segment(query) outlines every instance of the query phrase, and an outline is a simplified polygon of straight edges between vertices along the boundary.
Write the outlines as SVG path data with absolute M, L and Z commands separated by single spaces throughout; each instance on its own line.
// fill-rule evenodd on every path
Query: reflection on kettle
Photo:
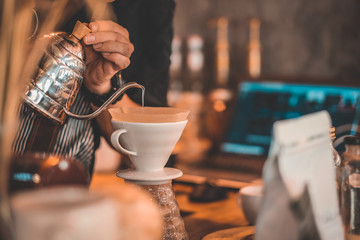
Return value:
M 116 91 L 101 107 L 91 114 L 85 115 L 78 115 L 70 112 L 70 108 L 74 102 L 82 84 L 85 67 L 85 51 L 80 41 L 90 30 L 86 25 L 78 21 L 73 30 L 72 35 L 64 32 L 52 33 L 43 37 L 43 41 L 48 39 L 49 43 L 38 65 L 37 71 L 27 89 L 25 95 L 24 100 L 30 107 L 34 109 L 42 115 L 59 124 L 63 124 L 68 116 L 78 119 L 91 119 L 97 116 L 109 105 L 129 88 L 141 88 L 144 96 L 144 87 L 134 82 L 127 83 Z

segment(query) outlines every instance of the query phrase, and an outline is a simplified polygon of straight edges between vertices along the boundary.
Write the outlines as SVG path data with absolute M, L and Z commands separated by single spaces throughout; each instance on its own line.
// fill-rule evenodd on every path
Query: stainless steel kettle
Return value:
M 91 119 L 97 116 L 109 105 L 129 88 L 140 88 L 144 91 L 144 87 L 134 82 L 127 83 L 116 91 L 104 104 L 93 113 L 86 115 L 79 115 L 70 112 L 70 108 L 74 102 L 82 84 L 85 67 L 85 52 L 80 40 L 91 30 L 85 25 L 78 21 L 75 26 L 72 34 L 61 32 L 53 33 L 44 36 L 44 39 L 49 41 L 48 45 L 38 65 L 38 68 L 31 82 L 26 90 L 24 98 L 25 103 L 42 115 L 59 124 L 63 124 L 68 116 L 78 119 Z

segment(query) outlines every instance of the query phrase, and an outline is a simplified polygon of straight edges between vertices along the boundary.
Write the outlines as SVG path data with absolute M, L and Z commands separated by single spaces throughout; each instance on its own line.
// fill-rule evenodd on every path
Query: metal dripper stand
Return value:
M 180 210 L 176 200 L 172 185 L 172 180 L 183 175 L 180 169 L 164 167 L 168 160 L 185 127 L 187 123 L 186 118 L 189 112 L 172 108 L 164 108 L 138 107 L 140 108 L 117 109 L 108 109 L 112 117 L 112 124 L 115 130 L 111 137 L 111 144 L 120 152 L 126 154 L 136 169 L 125 169 L 117 172 L 117 176 L 124 179 L 126 182 L 130 182 L 140 186 L 151 194 L 151 199 L 157 202 L 158 206 L 163 219 L 163 240 L 189 240 L 188 235 L 185 229 L 184 222 L 180 214 Z M 178 114 L 186 116 L 174 121 L 170 119 Z

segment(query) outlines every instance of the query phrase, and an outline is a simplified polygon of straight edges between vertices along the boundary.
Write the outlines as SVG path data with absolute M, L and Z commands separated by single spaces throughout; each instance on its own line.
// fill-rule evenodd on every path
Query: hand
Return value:
M 86 68 L 84 80 L 84 83 L 88 90 L 96 94 L 102 95 L 106 93 L 110 90 L 111 86 L 110 80 L 118 71 L 126 68 L 130 63 L 130 57 L 134 49 L 134 48 L 129 39 L 129 34 L 126 29 L 112 21 L 96 21 L 89 24 L 91 32 L 85 36 L 84 41 L 86 45 L 85 49 L 86 57 Z

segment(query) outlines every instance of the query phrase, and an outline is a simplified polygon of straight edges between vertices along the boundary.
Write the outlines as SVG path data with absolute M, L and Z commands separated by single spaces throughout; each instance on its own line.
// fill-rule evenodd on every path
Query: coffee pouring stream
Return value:
M 104 109 L 118 98 L 123 93 L 130 88 L 141 88 L 144 95 L 144 87 L 134 82 L 127 83 L 120 88 L 99 108 L 91 114 L 83 115 L 79 115 L 71 112 L 70 109 L 75 100 L 83 82 L 83 77 L 85 70 L 85 52 L 83 47 L 80 42 L 83 37 L 91 31 L 85 24 L 78 21 L 73 30 L 72 34 L 62 32 L 52 33 L 43 37 L 44 39 L 50 41 L 40 60 L 37 71 L 27 89 L 24 98 L 25 103 L 42 115 L 59 124 L 63 124 L 68 116 L 72 118 L 86 120 L 94 118 L 100 114 Z

